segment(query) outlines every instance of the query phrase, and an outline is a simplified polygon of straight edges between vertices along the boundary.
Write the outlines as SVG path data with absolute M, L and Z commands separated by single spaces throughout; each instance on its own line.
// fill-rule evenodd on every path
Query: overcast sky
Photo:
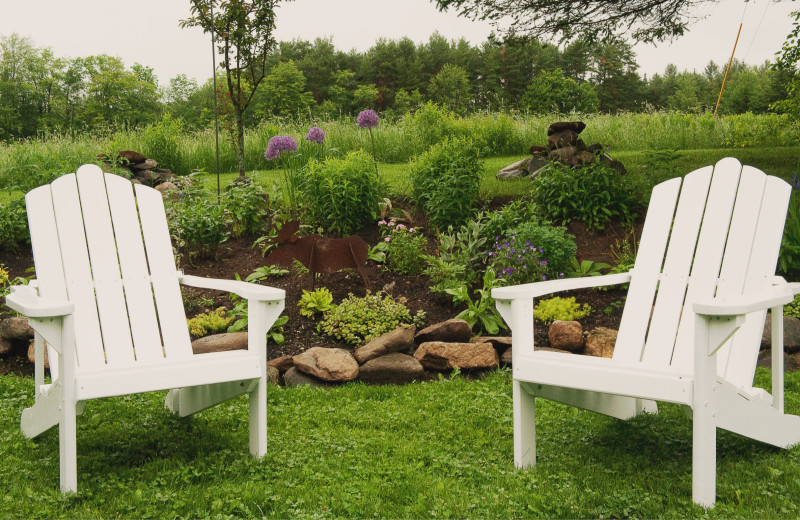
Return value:
M 74 57 L 104 54 L 121 57 L 128 66 L 136 62 L 153 67 L 162 85 L 181 72 L 201 82 L 211 76 L 211 38 L 197 29 L 181 29 L 178 21 L 189 16 L 189 0 L 40 0 L 36 1 L 0 0 L 0 36 L 7 36 L 14 32 L 31 38 L 38 47 L 51 47 L 56 56 Z M 396 39 L 407 36 L 417 43 L 425 42 L 435 30 L 449 39 L 465 38 L 475 46 L 484 41 L 492 29 L 488 23 L 471 21 L 451 13 L 439 13 L 429 0 L 297 0 L 279 6 L 276 37 L 280 40 L 303 39 L 312 41 L 317 37 L 331 37 L 337 49 L 365 51 L 379 38 Z M 791 10 L 800 6 L 790 1 L 751 0 L 746 7 L 743 0 L 722 0 L 717 3 L 709 3 L 700 10 L 708 18 L 692 27 L 689 34 L 672 44 L 636 45 L 641 74 L 662 73 L 668 63 L 675 63 L 679 70 L 702 70 L 710 59 L 726 64 L 744 13 L 744 24 L 735 56 L 753 65 L 773 59 L 792 27 Z

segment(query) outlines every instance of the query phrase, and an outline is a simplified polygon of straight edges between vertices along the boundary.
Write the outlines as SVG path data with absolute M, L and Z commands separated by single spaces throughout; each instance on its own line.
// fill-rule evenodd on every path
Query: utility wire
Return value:
M 745 61 L 754 43 L 764 19 L 771 2 L 770 0 L 766 0 L 766 4 L 759 22 L 754 33 L 751 41 L 742 59 L 743 63 Z

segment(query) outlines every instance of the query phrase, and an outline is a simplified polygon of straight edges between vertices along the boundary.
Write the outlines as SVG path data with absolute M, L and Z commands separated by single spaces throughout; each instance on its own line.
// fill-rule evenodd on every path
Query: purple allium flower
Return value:
M 324 143 L 325 136 L 325 132 L 318 126 L 312 126 L 308 131 L 307 135 L 306 140 L 309 141 L 321 144 Z
M 372 128 L 377 126 L 379 118 L 378 114 L 374 110 L 368 109 L 360 112 L 357 117 L 356 121 L 359 127 L 364 128 Z
M 298 147 L 296 140 L 292 137 L 287 135 L 285 136 L 274 136 L 269 140 L 267 149 L 264 154 L 266 159 L 270 160 L 279 158 L 282 152 L 289 152 L 296 151 Z

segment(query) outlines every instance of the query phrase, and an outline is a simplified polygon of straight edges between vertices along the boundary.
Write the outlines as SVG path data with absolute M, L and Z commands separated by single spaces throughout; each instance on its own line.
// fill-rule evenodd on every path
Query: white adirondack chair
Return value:
M 535 397 L 542 397 L 622 419 L 658 411 L 654 401 L 679 403 L 693 409 L 693 501 L 710 508 L 716 500 L 716 427 L 785 448 L 800 442 L 800 417 L 783 413 L 783 305 L 791 301 L 800 288 L 774 276 L 791 189 L 787 183 L 729 158 L 686 175 L 660 184 L 653 189 L 635 266 L 629 273 L 541 282 L 495 289 L 492 293 L 513 335 L 514 461 L 519 468 L 535 465 Z M 533 313 L 535 298 L 562 290 L 630 283 L 612 360 L 533 350 Z M 767 308 L 772 311 L 772 395 L 752 384 Z
M 183 417 L 243 393 L 249 393 L 250 452 L 258 458 L 267 454 L 266 396 L 266 334 L 284 307 L 284 290 L 236 281 L 216 280 L 184 275 L 176 270 L 161 193 L 155 190 L 103 172 L 96 165 L 85 165 L 77 171 L 27 193 L 26 203 L 37 278 L 28 286 L 17 287 L 7 298 L 7 306 L 28 317 L 35 331 L 35 404 L 22 412 L 21 427 L 25 437 L 34 437 L 54 426 L 59 425 L 60 477 L 62 492 L 77 492 L 76 416 L 82 412 L 84 401 L 97 398 L 169 389 L 165 406 Z M 249 333 L 247 350 L 193 355 L 180 290 L 180 284 L 232 292 L 248 299 Z M 52 383 L 45 385 L 43 359 L 45 340 L 49 355 Z

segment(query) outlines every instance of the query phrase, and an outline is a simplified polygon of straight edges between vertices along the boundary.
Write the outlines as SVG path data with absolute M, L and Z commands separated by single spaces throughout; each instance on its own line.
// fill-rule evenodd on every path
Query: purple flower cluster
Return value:
M 290 152 L 295 151 L 299 148 L 297 142 L 292 136 L 287 135 L 285 136 L 275 136 L 271 138 L 268 143 L 268 146 L 264 154 L 266 159 L 271 160 L 279 158 L 282 152 Z
M 312 126 L 308 131 L 306 138 L 307 141 L 323 144 L 325 139 L 325 132 L 318 126 Z
M 542 257 L 544 250 L 533 245 L 530 240 L 521 241 L 515 234 L 508 237 L 497 237 L 492 249 L 486 253 L 490 263 L 499 277 L 504 279 L 509 283 L 514 284 L 547 279 L 548 260 Z
M 359 127 L 364 128 L 373 128 L 378 125 L 379 117 L 377 113 L 374 110 L 368 109 L 360 112 L 357 117 L 356 121 Z

